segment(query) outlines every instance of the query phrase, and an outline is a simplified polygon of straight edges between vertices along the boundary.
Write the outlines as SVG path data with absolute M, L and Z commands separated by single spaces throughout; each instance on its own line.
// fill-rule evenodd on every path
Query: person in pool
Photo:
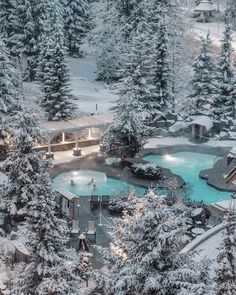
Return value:
M 95 184 L 94 178 L 90 178 L 92 179 L 86 184 L 91 185 L 93 184 L 94 186 Z
M 70 181 L 70 185 L 72 186 L 75 186 L 75 183 L 73 179 Z
M 94 193 L 97 189 L 95 182 L 92 187 L 92 193 Z

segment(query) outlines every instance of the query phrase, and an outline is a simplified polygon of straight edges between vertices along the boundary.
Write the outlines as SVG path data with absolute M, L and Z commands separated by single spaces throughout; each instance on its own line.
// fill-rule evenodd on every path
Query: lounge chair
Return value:
M 74 220 L 73 218 L 72 223 L 72 225 L 71 232 L 70 232 L 72 237 L 77 238 L 79 234 L 80 228 L 79 229 L 79 224 L 78 220 Z
M 96 195 L 91 195 L 90 206 L 91 210 L 95 209 L 99 207 L 99 197 Z
M 88 221 L 88 227 L 86 231 L 86 234 L 89 240 L 89 236 L 93 236 L 95 242 L 96 240 L 96 229 L 94 223 L 94 221 Z
M 108 207 L 110 200 L 110 196 L 108 195 L 103 195 L 101 199 L 102 208 L 103 207 Z

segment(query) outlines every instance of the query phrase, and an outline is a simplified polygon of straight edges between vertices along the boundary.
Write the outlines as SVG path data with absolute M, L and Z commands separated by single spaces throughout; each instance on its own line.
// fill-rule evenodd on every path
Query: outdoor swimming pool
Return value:
M 190 185 L 191 190 L 190 193 L 190 198 L 197 201 L 201 201 L 203 200 L 205 204 L 209 204 L 228 199 L 230 198 L 230 193 L 226 192 L 222 192 L 215 189 L 209 186 L 205 180 L 199 178 L 199 172 L 202 170 L 212 168 L 217 156 L 213 155 L 191 152 L 176 152 L 178 153 L 163 155 L 149 155 L 144 157 L 144 160 L 151 162 L 158 163 L 161 167 L 168 168 L 174 173 L 182 177 L 187 184 Z
M 141 187 L 136 187 L 129 184 L 123 181 L 107 177 L 105 173 L 95 171 L 91 170 L 77 170 L 79 171 L 74 171 L 66 173 L 63 173 L 56 177 L 53 182 L 54 188 L 59 189 L 64 189 L 79 196 L 83 196 L 100 195 L 113 195 L 128 191 L 132 188 L 135 188 L 138 195 L 144 195 L 145 189 Z M 95 185 L 89 183 L 93 177 Z M 71 180 L 73 180 L 75 185 L 70 184 Z

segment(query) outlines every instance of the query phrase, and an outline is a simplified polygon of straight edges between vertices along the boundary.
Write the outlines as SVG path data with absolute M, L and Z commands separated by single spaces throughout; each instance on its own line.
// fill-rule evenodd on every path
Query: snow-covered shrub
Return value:
M 108 208 L 109 209 L 109 213 L 113 215 L 121 216 L 124 211 L 129 212 L 129 214 L 132 214 L 133 210 L 134 212 L 134 207 L 128 196 L 123 196 L 119 199 L 116 199 L 110 200 Z
M 161 169 L 159 165 L 154 163 L 149 163 L 145 164 L 135 164 L 131 166 L 131 170 L 137 177 L 142 178 L 155 180 L 159 180 L 161 177 Z

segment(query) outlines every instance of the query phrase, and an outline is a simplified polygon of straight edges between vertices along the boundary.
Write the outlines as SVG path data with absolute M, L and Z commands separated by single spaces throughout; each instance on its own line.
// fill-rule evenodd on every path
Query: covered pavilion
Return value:
M 75 146 L 73 149 L 73 155 L 77 156 L 81 156 L 81 151 L 79 147 L 79 138 L 82 131 L 87 130 L 89 135 L 92 128 L 99 128 L 103 132 L 110 125 L 114 118 L 114 114 L 108 113 L 109 114 L 95 115 L 86 115 L 74 118 L 70 120 L 66 121 L 50 121 L 42 123 L 40 127 L 45 138 L 47 139 L 48 151 L 46 154 L 47 159 L 55 157 L 52 151 L 52 146 L 51 142 L 54 137 L 62 133 L 62 139 L 61 144 L 66 143 L 65 138 L 66 133 L 74 135 L 75 141 Z
M 203 22 L 208 22 L 209 20 L 210 15 L 216 10 L 214 6 L 210 0 L 202 0 L 198 3 L 200 4 L 195 8 L 195 11 L 200 12 L 201 20 Z

